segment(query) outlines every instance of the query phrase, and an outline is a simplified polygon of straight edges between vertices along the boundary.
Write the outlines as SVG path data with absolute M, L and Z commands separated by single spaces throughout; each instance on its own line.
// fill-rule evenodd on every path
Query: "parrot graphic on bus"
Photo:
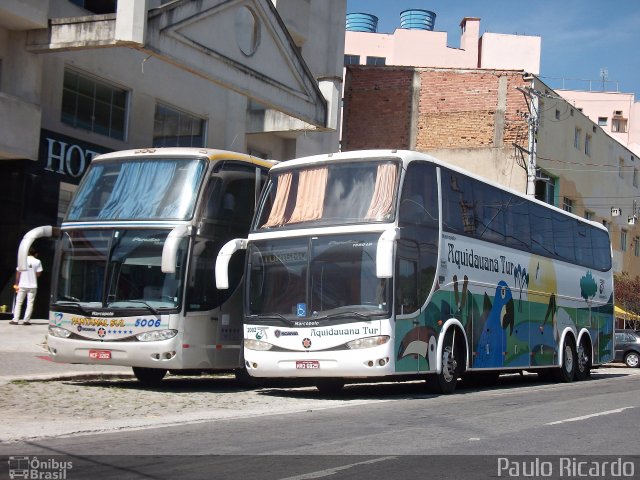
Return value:
M 506 330 L 509 326 L 509 335 L 513 334 L 514 322 L 514 302 L 511 290 L 505 281 L 501 281 L 497 284 L 493 302 L 485 292 L 483 313 L 480 322 L 483 327 L 475 349 L 475 355 L 473 363 L 474 368 L 493 368 L 501 367 L 503 363 L 503 356 L 507 349 L 507 341 Z

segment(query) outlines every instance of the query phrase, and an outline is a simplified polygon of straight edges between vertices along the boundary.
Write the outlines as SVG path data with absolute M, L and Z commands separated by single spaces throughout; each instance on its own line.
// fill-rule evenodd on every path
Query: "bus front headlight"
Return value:
M 49 326 L 48 329 L 48 334 L 54 337 L 63 338 L 67 338 L 72 335 L 72 332 L 61 327 Z
M 266 351 L 272 349 L 273 345 L 267 342 L 262 341 L 253 339 L 248 339 L 244 338 L 244 344 L 245 348 L 252 350 L 261 351 Z
M 380 336 L 376 336 L 357 339 L 349 342 L 345 345 L 350 349 L 359 349 L 370 348 L 385 344 L 389 341 L 390 337 L 385 335 Z
M 144 332 L 136 335 L 137 340 L 142 342 L 157 341 L 171 339 L 177 335 L 178 331 L 173 329 L 169 330 L 163 330 Z

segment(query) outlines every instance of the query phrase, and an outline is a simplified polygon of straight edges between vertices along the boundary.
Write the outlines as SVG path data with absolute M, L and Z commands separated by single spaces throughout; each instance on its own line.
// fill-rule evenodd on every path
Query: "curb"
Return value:
M 0 376 L 0 385 L 5 385 L 14 382 L 37 382 L 73 380 L 115 379 L 132 379 L 136 377 L 132 373 L 120 372 L 109 373 L 111 372 L 71 372 L 69 373 L 54 373 L 42 374 L 24 375 Z

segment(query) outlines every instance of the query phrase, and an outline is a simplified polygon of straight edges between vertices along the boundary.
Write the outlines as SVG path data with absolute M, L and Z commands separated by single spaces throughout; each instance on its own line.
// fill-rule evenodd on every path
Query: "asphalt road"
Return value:
M 633 476 L 620 478 L 640 478 L 640 457 L 631 457 L 638 453 L 637 434 L 640 417 L 640 375 L 594 373 L 594 380 L 567 384 L 541 383 L 533 376 L 502 378 L 495 387 L 461 388 L 455 395 L 439 396 L 426 393 L 422 382 L 349 386 L 341 396 L 325 399 L 313 388 L 265 388 L 254 393 L 259 404 L 270 407 L 253 415 L 172 424 L 158 428 L 149 426 L 113 432 L 38 439 L 0 444 L 0 455 L 66 459 L 76 463 L 68 478 L 90 472 L 93 478 L 296 478 L 367 478 L 371 480 L 415 477 L 422 478 L 497 478 L 500 465 L 551 467 L 550 474 L 538 478 L 582 478 L 561 467 L 576 469 L 581 461 L 618 462 L 633 470 Z M 515 471 L 504 468 L 500 477 L 514 478 Z M 296 408 L 297 404 L 307 405 L 306 409 Z

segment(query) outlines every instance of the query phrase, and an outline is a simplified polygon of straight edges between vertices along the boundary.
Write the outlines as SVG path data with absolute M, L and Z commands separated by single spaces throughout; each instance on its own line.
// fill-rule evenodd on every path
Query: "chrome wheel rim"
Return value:
M 565 345 L 564 354 L 565 372 L 570 373 L 573 369 L 573 359 L 572 350 L 569 344 Z
M 442 373 L 445 381 L 450 383 L 453 379 L 456 366 L 456 362 L 451 350 L 449 346 L 444 349 L 443 356 L 443 366 Z
M 583 372 L 587 369 L 589 361 L 586 351 L 582 343 L 578 349 L 577 355 L 578 359 L 578 369 L 581 371 L 579 372 Z

